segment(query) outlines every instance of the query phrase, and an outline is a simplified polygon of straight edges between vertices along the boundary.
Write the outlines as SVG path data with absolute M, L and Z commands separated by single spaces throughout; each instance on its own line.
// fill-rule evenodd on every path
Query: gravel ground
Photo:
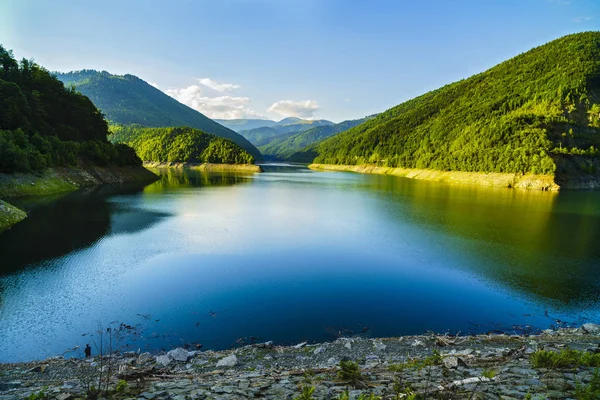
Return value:
M 20 399 L 43 392 L 49 398 L 65 400 L 86 397 L 86 382 L 92 380 L 97 384 L 101 363 L 105 374 L 110 376 L 109 393 L 103 396 L 112 398 L 153 399 L 296 399 L 304 387 L 314 388 L 313 399 L 339 399 L 347 389 L 350 399 L 360 399 L 362 395 L 372 395 L 385 399 L 409 398 L 408 393 L 418 394 L 416 398 L 471 399 L 559 399 L 576 398 L 576 391 L 592 387 L 594 368 L 578 366 L 561 369 L 534 368 L 530 356 L 541 349 L 559 352 L 565 349 L 572 349 L 593 353 L 600 351 L 600 326 L 587 324 L 580 328 L 545 331 L 539 335 L 503 335 L 499 334 L 458 337 L 431 335 L 376 339 L 358 338 L 341 338 L 333 342 L 310 345 L 303 343 L 293 346 L 275 346 L 270 342 L 251 345 L 227 351 L 192 351 L 180 348 L 161 354 L 126 352 L 101 359 L 97 357 L 84 360 L 57 357 L 42 361 L 16 364 L 0 364 L 0 399 Z M 355 382 L 339 376 L 341 360 L 350 360 L 358 363 L 360 371 Z M 121 391 L 114 391 L 121 379 Z

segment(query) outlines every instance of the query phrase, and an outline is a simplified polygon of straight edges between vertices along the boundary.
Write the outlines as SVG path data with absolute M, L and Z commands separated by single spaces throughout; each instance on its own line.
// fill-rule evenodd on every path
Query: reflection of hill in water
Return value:
M 142 193 L 143 184 L 128 184 L 126 185 L 105 185 L 85 189 L 59 197 L 24 200 L 15 203 L 27 210 L 29 214 L 25 220 L 0 235 L 0 254 L 2 254 L 2 265 L 0 269 L 0 275 L 13 272 L 27 265 L 46 259 L 59 257 L 76 250 L 88 247 L 102 237 L 111 234 L 131 233 L 146 229 L 170 214 L 133 208 L 126 204 L 112 203 L 107 201 L 110 196 L 127 194 L 133 195 Z
M 389 206 L 382 208 L 388 214 L 391 221 L 398 220 L 413 222 L 420 228 L 448 234 L 448 239 L 441 243 L 431 243 L 432 249 L 447 251 L 449 260 L 463 268 L 503 286 L 516 290 L 537 301 L 550 302 L 559 307 L 575 307 L 579 309 L 600 302 L 600 201 L 600 192 L 570 192 L 554 193 L 485 188 L 448 186 L 435 183 L 409 181 L 397 178 L 381 176 L 369 182 L 368 188 L 378 190 Z
M 210 186 L 229 186 L 238 184 L 251 182 L 253 173 L 243 174 L 244 173 L 218 172 L 214 172 L 200 171 L 188 169 L 161 169 L 153 171 L 158 173 L 161 178 L 144 188 L 144 193 L 158 193 L 170 189 L 186 188 Z

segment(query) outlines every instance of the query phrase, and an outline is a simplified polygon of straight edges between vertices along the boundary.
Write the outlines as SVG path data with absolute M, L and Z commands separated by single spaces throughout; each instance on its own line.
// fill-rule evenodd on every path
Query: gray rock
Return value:
M 269 349 L 273 348 L 273 341 L 267 341 L 267 342 L 255 344 L 254 346 L 258 348 L 265 348 Z
M 165 355 L 156 356 L 155 359 L 156 363 L 165 366 L 165 367 L 169 365 L 172 360 L 172 358 L 169 354 L 165 354 Z
M 151 362 L 153 360 L 153 356 L 149 352 L 145 352 L 145 353 L 140 354 L 137 360 L 137 364 L 141 365 L 147 363 Z
M 595 324 L 591 323 L 585 323 L 587 324 L 583 324 L 581 328 L 587 333 L 592 333 L 592 334 L 600 332 L 600 325 Z
M 374 342 L 374 344 L 375 348 L 379 351 L 382 351 L 386 349 L 387 347 L 386 345 L 381 342 Z
M 166 354 L 168 355 L 174 359 L 174 360 L 182 362 L 186 362 L 189 356 L 189 355 L 188 351 L 182 348 L 177 348 L 175 349 L 170 351 Z
M 350 341 L 347 341 L 344 345 L 345 348 L 350 349 L 352 348 L 352 345 Z
M 237 356 L 234 354 L 231 355 L 223 358 L 218 361 L 216 365 L 218 367 L 232 367 L 238 364 Z
M 307 342 L 303 342 L 298 344 L 292 347 L 296 348 L 294 349 L 299 349 L 303 347 L 307 344 Z
M 325 347 L 321 346 L 317 347 L 313 352 L 314 354 L 318 354 L 322 353 L 326 350 Z
M 142 397 L 146 399 L 151 400 L 155 398 L 156 396 L 156 394 L 154 393 L 148 392 L 144 392 L 140 394 L 140 397 Z
M 453 356 L 448 356 L 450 357 L 445 357 L 443 360 L 444 366 L 449 369 L 453 369 L 458 367 L 458 358 Z

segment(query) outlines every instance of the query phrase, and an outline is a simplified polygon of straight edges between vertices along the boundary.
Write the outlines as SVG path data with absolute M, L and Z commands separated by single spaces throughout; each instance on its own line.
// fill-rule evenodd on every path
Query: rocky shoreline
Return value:
M 600 326 L 586 323 L 583 327 L 544 331 L 539 335 L 508 335 L 500 334 L 469 336 L 426 335 L 376 339 L 368 338 L 341 338 L 329 343 L 315 344 L 300 343 L 294 346 L 276 346 L 271 342 L 255 344 L 225 351 L 202 351 L 179 348 L 160 354 L 132 352 L 116 353 L 109 357 L 82 359 L 56 357 L 42 361 L 13 364 L 0 364 L 0 398 L 10 400 L 44 395 L 48 398 L 64 400 L 86 397 L 90 378 L 95 381 L 102 363 L 105 376 L 110 375 L 109 391 L 104 397 L 154 400 L 215 399 L 225 400 L 258 398 L 267 399 L 491 399 L 548 399 L 593 398 L 600 379 L 594 372 L 600 359 Z M 548 354 L 577 354 L 582 360 L 569 365 L 543 363 Z M 355 362 L 356 369 L 349 372 L 340 365 L 347 360 Z M 591 393 L 591 397 L 581 397 L 583 393 Z M 303 390 L 307 396 L 299 397 Z

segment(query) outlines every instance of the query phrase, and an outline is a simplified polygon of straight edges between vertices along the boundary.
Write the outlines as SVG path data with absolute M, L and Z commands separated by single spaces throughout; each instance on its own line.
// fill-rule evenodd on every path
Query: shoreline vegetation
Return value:
M 244 172 L 259 173 L 264 171 L 259 165 L 251 164 L 231 164 L 209 163 L 179 162 L 165 162 L 145 161 L 143 164 L 144 167 L 158 169 L 166 168 L 183 169 L 192 169 L 213 172 Z
M 51 357 L 45 360 L 15 363 L 0 363 L 0 397 L 9 400 L 28 398 L 48 398 L 71 399 L 99 396 L 104 398 L 177 399 L 215 399 L 229 400 L 250 398 L 277 399 L 386 399 L 560 399 L 564 398 L 591 399 L 600 395 L 600 356 L 597 352 L 600 341 L 600 326 L 588 323 L 578 328 L 564 328 L 544 331 L 537 335 L 500 333 L 460 336 L 434 334 L 383 338 L 343 337 L 331 342 L 313 344 L 301 343 L 289 346 L 280 346 L 270 342 L 256 343 L 221 351 L 199 351 L 181 347 L 158 353 L 131 351 L 104 353 L 92 349 L 92 357 L 84 359 L 82 349 L 71 349 L 73 358 Z M 300 397 L 309 392 L 312 396 Z
M 456 184 L 526 189 L 528 190 L 559 191 L 563 187 L 556 183 L 553 175 L 546 175 L 532 174 L 480 172 L 450 171 L 444 171 L 425 169 L 383 167 L 372 165 L 345 165 L 319 164 L 313 163 L 308 166 L 309 169 L 320 171 L 340 171 L 370 174 L 392 175 L 406 178 Z
M 146 181 L 150 182 L 156 180 L 158 176 L 142 166 L 111 166 L 81 165 L 77 167 L 57 167 L 49 168 L 42 172 L 34 173 L 23 173 L 19 172 L 8 174 L 0 173 L 0 232 L 19 222 L 27 216 L 26 212 L 6 202 L 12 198 L 49 195 L 77 190 L 81 188 L 103 184 L 115 184 L 139 181 Z

